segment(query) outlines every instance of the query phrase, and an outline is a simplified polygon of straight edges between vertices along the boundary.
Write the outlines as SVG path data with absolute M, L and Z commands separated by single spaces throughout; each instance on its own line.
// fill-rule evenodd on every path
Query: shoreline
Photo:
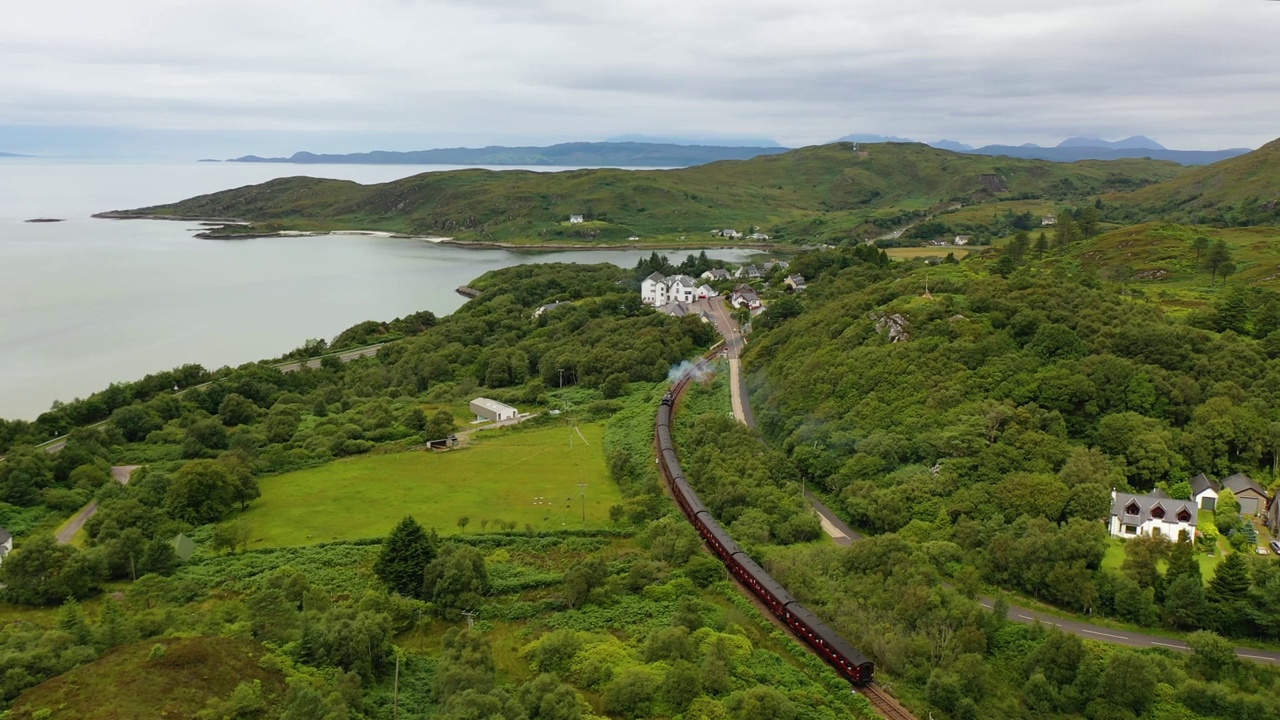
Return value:
M 340 235 L 418 240 L 440 245 L 469 248 L 538 251 L 681 250 L 719 250 L 738 249 L 785 253 L 793 253 L 802 249 L 792 246 L 756 243 L 700 243 L 693 241 L 683 244 L 633 242 L 612 244 L 548 243 L 527 244 L 497 241 L 466 241 L 447 237 L 414 235 L 387 231 L 347 229 L 343 230 L 317 231 L 290 230 L 258 233 L 237 233 L 219 234 L 213 228 L 193 234 L 199 239 L 230 241 L 265 238 L 310 237 Z M 156 220 L 185 222 L 206 225 L 251 225 L 250 221 L 240 219 L 128 214 L 112 211 L 91 215 L 96 219 L 121 220 Z

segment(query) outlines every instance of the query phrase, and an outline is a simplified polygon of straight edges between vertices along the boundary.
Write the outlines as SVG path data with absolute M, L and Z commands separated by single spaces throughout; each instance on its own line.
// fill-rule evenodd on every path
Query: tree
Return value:
M 111 414 L 111 421 L 121 432 L 129 442 L 138 442 L 144 440 L 149 433 L 162 427 L 160 419 L 145 406 L 140 404 L 135 404 L 118 408 Z
M 58 613 L 56 624 L 57 629 L 71 636 L 76 643 L 82 645 L 89 645 L 93 639 L 93 634 L 80 604 L 73 598 L 68 598 L 61 606 Z
M 1102 695 L 1115 705 L 1129 709 L 1136 715 L 1142 715 L 1155 699 L 1156 686 L 1159 679 L 1156 667 L 1145 657 L 1131 650 L 1121 650 L 1114 653 L 1107 662 L 1106 671 L 1102 678 Z
M 69 598 L 78 599 L 87 597 L 98 589 L 100 581 L 105 574 L 105 568 L 95 557 L 69 546 L 58 545 L 52 535 L 43 535 L 28 540 L 13 550 L 0 565 L 0 582 L 6 585 L 2 595 L 10 602 L 28 605 L 51 605 Z
M 1192 241 L 1192 247 L 1195 251 L 1195 263 L 1198 267 L 1201 263 L 1203 252 L 1210 248 L 1211 240 L 1207 235 L 1199 234 Z
M 702 692 L 700 671 L 696 666 L 687 660 L 678 660 L 670 665 L 659 686 L 658 695 L 667 706 L 675 713 L 683 713 Z
M 604 694 L 605 707 L 611 713 L 626 718 L 643 718 L 652 716 L 650 707 L 659 685 L 658 679 L 647 669 L 639 668 L 631 668 L 622 672 L 605 687 Z
M 1164 603 L 1164 616 L 1166 624 L 1177 629 L 1192 629 L 1202 627 L 1206 620 L 1208 609 L 1204 588 L 1199 574 L 1184 573 L 1177 576 L 1169 582 Z
M 113 599 L 107 598 L 103 605 L 97 629 L 97 646 L 103 650 L 133 642 L 138 639 L 138 634 L 130 619 L 121 609 L 119 604 Z
M 248 526 L 240 522 L 230 522 L 217 525 L 214 529 L 211 541 L 212 548 L 217 552 L 222 551 L 235 552 L 238 547 L 246 551 L 251 534 Z
M 1251 583 L 1249 572 L 1242 553 L 1231 553 L 1216 567 L 1214 576 L 1210 581 L 1207 595 L 1211 602 L 1220 604 L 1246 599 Z
M 588 601 L 591 591 L 603 585 L 608 576 L 607 566 L 602 558 L 596 557 L 591 557 L 570 567 L 564 577 L 566 599 L 571 607 L 580 607 Z
M 1187 664 L 1189 669 L 1210 681 L 1216 681 L 1228 677 L 1234 673 L 1240 662 L 1231 643 L 1217 634 L 1207 631 L 1198 631 L 1187 636 L 1186 641 L 1193 654 Z
M 211 460 L 192 460 L 183 465 L 173 477 L 164 500 L 165 509 L 176 518 L 198 525 L 216 522 L 231 510 L 239 489 L 224 464 Z
M 421 432 L 425 430 L 427 425 L 427 418 L 423 408 L 415 406 L 404 419 L 403 424 L 408 428 L 417 432 Z
M 227 426 L 235 426 L 252 423 L 257 418 L 258 408 L 251 400 L 237 393 L 230 393 L 223 398 L 218 408 L 218 414 L 223 424 Z
M 1048 251 L 1050 247 L 1047 235 L 1044 231 L 1041 231 L 1037 237 L 1034 245 L 1033 252 L 1037 258 L 1042 258 Z
M 187 428 L 183 446 L 183 453 L 185 457 L 192 458 L 207 457 L 217 453 L 214 451 L 224 450 L 228 447 L 229 437 L 224 425 L 216 420 L 202 420 L 194 423 Z
M 23 506 L 35 505 L 39 499 L 39 491 L 51 485 L 54 479 L 54 472 L 49 452 L 32 448 L 25 448 L 8 453 L 4 462 L 0 462 L 0 502 Z
M 456 618 L 460 612 L 478 609 L 489 589 L 489 581 L 483 555 L 476 549 L 467 545 L 447 544 L 440 552 L 439 556 L 427 565 L 424 575 L 423 592 L 424 599 L 429 599 L 442 617 Z
M 736 693 L 730 697 L 726 703 L 733 720 L 794 720 L 796 713 L 795 705 L 784 695 L 775 688 L 764 685 L 758 685 L 740 693 Z
M 1212 244 L 1205 255 L 1204 262 L 1205 267 L 1211 271 L 1212 275 L 1211 280 L 1211 284 L 1216 281 L 1217 276 L 1225 264 L 1232 262 L 1232 256 L 1229 248 L 1224 240 L 1220 239 Z
M 1215 305 L 1216 317 L 1216 330 L 1220 332 L 1233 331 L 1241 335 L 1247 334 L 1247 326 L 1249 321 L 1250 309 L 1245 290 L 1241 287 L 1234 287 Z M 1223 271 L 1224 278 L 1227 273 Z
M 620 373 L 616 373 L 608 376 L 603 382 L 600 387 L 601 392 L 605 398 L 616 398 L 622 396 L 626 391 L 628 379 L 627 375 Z
M 424 597 L 423 580 L 425 569 L 436 557 L 436 539 L 434 533 L 429 534 L 410 516 L 405 516 L 385 539 L 382 548 L 374 565 L 374 573 L 391 589 L 407 597 Z
M 430 419 L 423 434 L 424 441 L 428 441 L 444 439 L 453 434 L 456 428 L 454 417 L 448 410 L 442 409 L 433 414 Z

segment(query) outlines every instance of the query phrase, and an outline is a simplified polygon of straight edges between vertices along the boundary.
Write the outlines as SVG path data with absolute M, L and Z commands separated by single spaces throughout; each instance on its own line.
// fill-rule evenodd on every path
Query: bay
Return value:
M 123 381 L 191 362 L 213 368 L 277 356 L 312 338 L 329 338 L 363 320 L 388 320 L 424 309 L 446 315 L 466 302 L 453 289 L 490 270 L 528 262 L 611 262 L 630 267 L 649 251 L 580 251 L 532 253 L 441 245 L 421 240 L 341 235 L 224 241 L 195 239 L 193 222 L 93 220 L 91 213 L 156 204 L 290 175 L 329 177 L 369 183 L 455 168 L 444 166 L 304 166 L 207 163 L 185 165 L 82 163 L 41 160 L 0 160 L 0 417 L 32 419 L 57 400 L 69 401 Z M 721 250 L 708 254 L 732 261 L 745 258 L 751 250 Z M 59 223 L 25 223 L 35 217 L 61 218 Z

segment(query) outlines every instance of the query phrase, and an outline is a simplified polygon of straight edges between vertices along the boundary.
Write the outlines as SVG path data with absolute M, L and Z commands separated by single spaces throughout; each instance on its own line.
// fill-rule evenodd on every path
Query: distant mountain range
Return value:
M 482 148 L 453 148 L 403 152 L 380 151 L 346 154 L 321 154 L 299 152 L 287 158 L 265 158 L 251 155 L 233 159 L 228 162 L 322 164 L 435 164 L 458 165 L 533 166 L 681 167 L 693 166 L 721 160 L 744 160 L 759 156 L 785 152 L 787 148 L 777 147 L 682 145 L 667 143 L 629 142 L 580 142 L 559 144 L 546 147 L 516 147 L 494 146 Z
M 0 152 L 0 157 L 31 157 L 26 155 L 11 153 L 4 152 Z
M 1083 136 L 1068 138 L 1054 147 L 1045 147 L 1032 143 L 1017 146 L 1003 145 L 990 145 L 977 148 L 957 141 L 947 140 L 925 143 L 936 148 L 965 153 L 1067 162 L 1083 160 L 1109 160 L 1129 158 L 1147 158 L 1172 161 L 1185 165 L 1205 165 L 1249 153 L 1250 149 L 1240 148 L 1212 151 L 1188 151 L 1168 149 L 1152 139 L 1142 136 L 1136 136 L 1116 141 L 1109 141 L 1094 137 Z M 852 142 L 918 142 L 905 138 L 868 134 L 853 134 L 842 137 L 837 141 Z

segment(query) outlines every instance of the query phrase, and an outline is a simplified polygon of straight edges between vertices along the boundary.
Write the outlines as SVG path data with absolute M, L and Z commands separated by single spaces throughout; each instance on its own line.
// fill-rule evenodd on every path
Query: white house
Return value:
M 763 241 L 768 240 L 771 238 L 766 234 L 758 232 L 754 232 L 747 237 L 752 240 Z
M 967 245 L 971 242 L 973 236 L 967 235 L 956 235 L 953 241 L 954 245 L 960 246 Z
M 1197 520 L 1197 507 L 1193 500 L 1174 500 L 1158 489 L 1149 494 L 1142 495 L 1112 492 L 1113 500 L 1110 519 L 1110 533 L 1113 537 L 1124 538 L 1158 535 L 1177 541 L 1181 532 L 1186 531 L 1189 537 L 1194 537 Z
M 697 299 L 698 283 L 692 278 L 686 275 L 677 275 L 666 277 L 655 271 L 641 283 L 642 302 L 657 307 L 661 307 L 673 302 L 689 303 Z
M 470 402 L 470 410 L 477 415 L 477 421 L 486 420 L 497 422 L 515 419 L 519 414 L 518 409 L 487 398 L 476 398 Z
M 533 317 L 536 318 L 540 317 L 544 314 L 552 312 L 561 307 L 570 305 L 572 303 L 565 301 L 546 304 L 537 308 L 533 313 Z
M 703 284 L 696 289 L 696 295 L 698 299 L 705 299 L 719 296 L 718 293 L 711 287 L 709 285 Z
M 751 287 L 744 285 L 739 285 L 734 291 L 729 300 L 734 307 L 739 309 L 746 307 L 755 310 L 762 308 L 762 303 L 755 291 Z
M 1193 498 L 1200 510 L 1214 510 L 1221 488 L 1220 484 L 1209 478 L 1201 472 L 1190 480 Z
M 716 236 L 734 239 L 742 238 L 743 234 L 740 232 L 733 229 L 718 229 L 712 231 L 712 234 Z
M 705 280 L 716 281 L 727 280 L 731 278 L 730 274 L 726 269 L 720 268 L 714 268 L 703 273 L 700 277 Z
M 13 548 L 13 537 L 9 532 L 2 528 L 0 528 L 0 564 L 2 564 L 5 558 Z
M 1042 217 L 1042 226 L 1052 226 L 1056 225 L 1057 221 L 1057 216 L 1053 214 L 1048 214 Z
M 585 222 L 583 215 L 578 214 L 570 215 L 569 222 L 572 224 L 580 224 Z
M 806 287 L 806 280 L 802 275 L 794 274 L 787 277 L 784 282 L 792 291 L 797 292 L 803 291 Z
M 757 278 L 761 277 L 761 272 L 754 264 L 741 267 L 734 273 L 734 277 L 739 278 Z

